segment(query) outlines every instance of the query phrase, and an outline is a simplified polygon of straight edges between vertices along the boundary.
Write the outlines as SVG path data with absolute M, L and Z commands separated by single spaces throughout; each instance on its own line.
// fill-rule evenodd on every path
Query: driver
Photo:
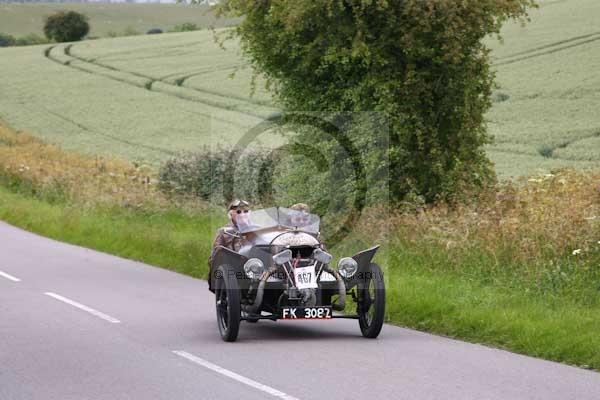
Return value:
M 222 246 L 228 248 L 234 251 L 239 251 L 239 241 L 235 235 L 226 233 L 226 231 L 230 231 L 231 233 L 239 231 L 239 227 L 247 225 L 249 221 L 250 203 L 244 200 L 236 199 L 229 204 L 228 210 L 229 224 L 219 229 L 215 238 L 209 260 L 209 266 L 212 265 L 212 261 L 216 253 L 217 247 Z

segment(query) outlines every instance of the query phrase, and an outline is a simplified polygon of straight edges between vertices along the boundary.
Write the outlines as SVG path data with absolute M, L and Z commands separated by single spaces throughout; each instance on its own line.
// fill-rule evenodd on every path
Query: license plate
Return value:
M 331 307 L 325 306 L 321 307 L 284 307 L 282 310 L 282 319 L 328 319 L 332 318 L 332 311 Z
M 295 280 L 296 287 L 299 289 L 304 289 L 317 288 L 318 286 L 316 281 L 315 266 L 311 264 L 311 266 L 295 268 L 293 271 Z

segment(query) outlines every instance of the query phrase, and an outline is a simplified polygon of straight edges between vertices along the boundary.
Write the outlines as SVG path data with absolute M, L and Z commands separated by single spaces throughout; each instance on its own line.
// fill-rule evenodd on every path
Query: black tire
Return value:
M 235 272 L 231 267 L 225 266 L 220 266 L 216 272 L 215 281 L 215 292 L 217 320 L 219 331 L 223 340 L 227 342 L 234 342 L 237 338 L 239 331 L 241 316 L 241 310 L 240 291 Z
M 359 324 L 362 334 L 366 338 L 376 338 L 381 331 L 384 322 L 385 314 L 385 285 L 382 270 L 377 264 L 371 263 L 367 269 L 364 277 L 358 285 L 358 304 L 357 311 L 359 318 Z

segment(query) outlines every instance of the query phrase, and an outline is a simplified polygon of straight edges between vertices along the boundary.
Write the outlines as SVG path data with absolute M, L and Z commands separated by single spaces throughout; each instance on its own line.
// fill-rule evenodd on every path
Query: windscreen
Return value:
M 246 233 L 266 229 L 279 227 L 286 228 L 295 229 L 315 234 L 319 232 L 320 219 L 317 215 L 308 213 L 304 211 L 299 211 L 281 207 L 277 208 L 272 208 L 262 209 L 242 214 L 238 217 L 237 224 L 238 228 L 241 233 Z
M 311 214 L 305 211 L 300 211 L 279 207 L 279 224 L 284 227 L 301 230 L 306 232 L 315 234 L 319 232 L 320 218 L 315 214 Z
M 265 229 L 277 227 L 279 225 L 278 220 L 278 209 L 274 207 L 269 209 L 252 210 L 247 213 L 238 215 L 237 224 L 238 228 L 241 233 L 245 233 Z

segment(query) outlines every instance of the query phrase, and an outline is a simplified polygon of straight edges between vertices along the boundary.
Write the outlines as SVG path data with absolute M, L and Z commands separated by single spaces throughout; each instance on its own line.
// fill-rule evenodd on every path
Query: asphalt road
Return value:
M 600 399 L 600 374 L 507 352 L 386 325 L 377 340 L 362 339 L 356 320 L 260 322 L 256 324 L 243 323 L 237 343 L 223 343 L 218 335 L 213 298 L 205 282 L 154 267 L 50 240 L 0 222 L 0 400 L 139 399 L 368 399 L 544 399 Z

